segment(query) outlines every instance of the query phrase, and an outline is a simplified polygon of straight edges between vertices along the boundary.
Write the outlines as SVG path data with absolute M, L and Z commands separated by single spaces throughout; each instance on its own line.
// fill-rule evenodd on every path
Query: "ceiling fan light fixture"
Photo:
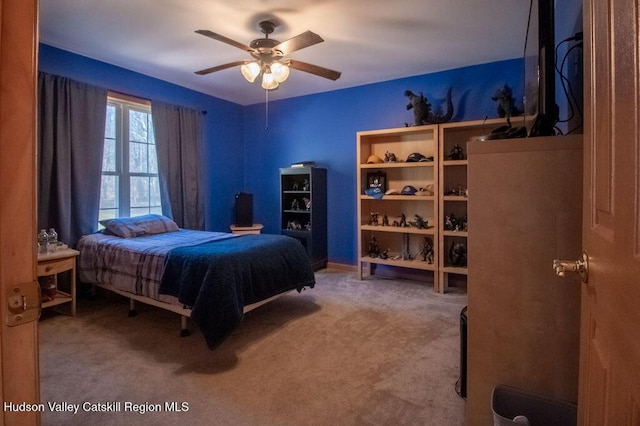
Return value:
M 279 62 L 275 62 L 271 64 L 271 71 L 275 80 L 279 83 L 285 82 L 290 73 L 289 67 L 285 64 Z
M 267 90 L 271 90 L 276 89 L 279 85 L 278 81 L 276 80 L 274 76 L 271 72 L 270 67 L 267 67 L 264 72 L 262 79 L 262 88 L 266 89 Z
M 256 62 L 245 62 L 241 67 L 241 72 L 244 77 L 248 82 L 253 83 L 258 76 L 260 75 L 261 69 L 260 65 Z

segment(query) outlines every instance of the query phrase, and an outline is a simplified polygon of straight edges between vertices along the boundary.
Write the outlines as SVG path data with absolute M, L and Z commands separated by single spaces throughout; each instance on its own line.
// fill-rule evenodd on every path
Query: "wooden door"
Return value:
M 30 425 L 39 423 L 39 414 L 35 412 L 22 412 L 6 408 L 7 402 L 36 404 L 39 400 L 37 321 L 8 327 L 8 291 L 18 284 L 34 282 L 36 276 L 35 247 L 36 222 L 35 185 L 35 129 L 36 79 L 37 0 L 0 0 L 0 317 L 0 398 L 5 405 L 0 413 L 0 425 Z
M 590 258 L 588 283 L 582 286 L 580 370 L 579 391 L 579 423 L 583 425 L 640 425 L 640 177 L 639 173 L 640 153 L 640 121 L 639 94 L 640 61 L 638 0 L 584 0 L 585 102 L 584 197 L 583 224 L 583 245 Z

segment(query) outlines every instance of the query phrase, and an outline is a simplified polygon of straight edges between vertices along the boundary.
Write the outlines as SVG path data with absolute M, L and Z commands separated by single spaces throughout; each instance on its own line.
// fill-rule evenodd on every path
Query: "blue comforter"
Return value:
M 160 286 L 160 293 L 176 296 L 180 302 L 192 309 L 191 317 L 203 333 L 209 348 L 214 349 L 239 325 L 243 317 L 244 306 L 263 300 L 288 290 L 296 289 L 300 291 L 305 287 L 312 287 L 316 284 L 311 264 L 301 243 L 293 238 L 280 235 L 258 234 L 249 234 L 198 245 L 173 249 L 169 252 Z

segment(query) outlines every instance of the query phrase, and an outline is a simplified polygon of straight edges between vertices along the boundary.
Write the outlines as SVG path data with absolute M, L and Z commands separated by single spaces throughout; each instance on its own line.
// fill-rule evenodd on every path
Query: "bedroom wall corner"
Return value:
M 229 231 L 229 226 L 232 222 L 233 205 L 235 188 L 241 187 L 244 180 L 243 171 L 244 167 L 233 167 L 234 164 L 243 164 L 244 141 L 243 134 L 244 110 L 242 106 L 132 71 L 40 43 L 39 48 L 39 71 L 63 76 L 125 94 L 145 99 L 166 102 L 206 112 L 203 116 L 203 165 L 205 208 L 205 225 L 207 230 L 216 231 Z

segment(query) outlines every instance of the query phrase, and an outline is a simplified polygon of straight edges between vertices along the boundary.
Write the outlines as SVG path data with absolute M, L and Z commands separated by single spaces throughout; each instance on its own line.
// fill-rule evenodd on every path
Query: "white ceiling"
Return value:
M 284 41 L 309 29 L 320 35 L 325 42 L 291 53 L 291 58 L 343 72 L 339 80 L 333 81 L 295 70 L 286 82 L 268 96 L 272 100 L 328 91 L 522 56 L 530 2 L 525 0 L 198 0 L 40 0 L 40 41 L 47 44 L 243 105 L 264 102 L 265 94 L 258 82 L 249 84 L 236 67 L 203 76 L 195 75 L 195 71 L 213 66 L 250 58 L 247 52 L 195 33 L 199 29 L 207 29 L 245 44 L 261 36 L 257 23 L 265 18 L 276 19 L 281 24 L 270 37 Z

